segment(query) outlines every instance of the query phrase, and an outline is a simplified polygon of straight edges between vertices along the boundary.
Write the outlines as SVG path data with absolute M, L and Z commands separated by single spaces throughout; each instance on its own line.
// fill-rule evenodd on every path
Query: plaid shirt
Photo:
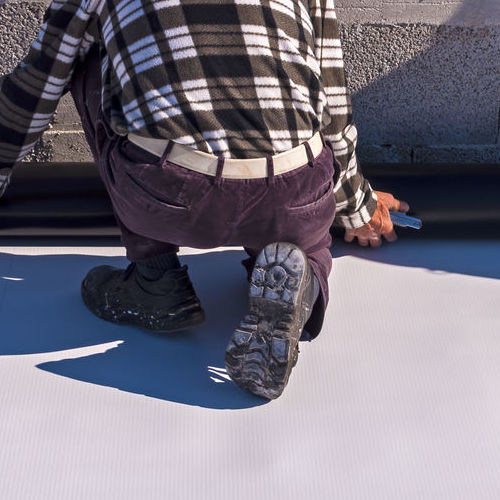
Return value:
M 336 185 L 337 212 L 336 223 L 346 227 L 358 227 L 369 221 L 376 207 L 376 196 L 360 171 L 355 152 L 357 133 L 353 120 L 350 99 L 345 84 L 342 52 L 333 0 L 54 0 L 46 12 L 43 25 L 27 55 L 11 73 L 0 80 L 0 187 L 8 184 L 10 169 L 30 151 L 49 124 L 61 97 L 69 88 L 74 69 L 95 42 L 101 44 L 102 108 L 109 125 L 119 136 L 132 132 L 140 135 L 170 139 L 196 149 L 225 157 L 249 158 L 278 153 L 299 145 L 320 129 L 333 148 L 339 175 Z

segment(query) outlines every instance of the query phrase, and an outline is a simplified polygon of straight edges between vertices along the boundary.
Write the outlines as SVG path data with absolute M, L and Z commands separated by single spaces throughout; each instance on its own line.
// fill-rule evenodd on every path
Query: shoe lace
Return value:
M 128 280 L 128 279 L 132 273 L 136 266 L 136 264 L 135 262 L 131 262 L 125 270 L 124 273 L 124 281 Z

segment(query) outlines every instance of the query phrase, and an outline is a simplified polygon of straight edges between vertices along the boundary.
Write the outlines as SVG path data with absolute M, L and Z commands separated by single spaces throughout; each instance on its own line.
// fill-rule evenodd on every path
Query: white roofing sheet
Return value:
M 339 244 L 334 249 L 331 296 L 325 327 L 316 341 L 301 344 L 299 361 L 282 396 L 271 403 L 247 394 L 230 382 L 224 370 L 224 350 L 230 334 L 245 310 L 246 288 L 240 248 L 186 253 L 184 258 L 208 316 L 205 324 L 191 331 L 159 337 L 129 326 L 119 326 L 97 319 L 85 307 L 78 294 L 81 280 L 89 269 L 98 264 L 127 265 L 122 248 L 90 247 L 0 247 L 0 499 L 248 499 L 487 500 L 500 499 L 500 241 L 466 241 L 403 241 L 374 250 Z

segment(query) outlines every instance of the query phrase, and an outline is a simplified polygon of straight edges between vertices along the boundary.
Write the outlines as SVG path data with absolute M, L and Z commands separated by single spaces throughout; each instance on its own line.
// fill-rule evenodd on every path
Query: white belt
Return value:
M 174 142 L 167 158 L 169 162 L 203 174 L 215 176 L 217 171 L 218 157 L 208 153 L 193 149 L 187 146 Z M 267 161 L 265 157 L 248 159 L 238 159 L 224 158 L 222 177 L 238 179 L 259 178 L 267 178 Z M 287 151 L 272 156 L 274 175 L 282 174 L 300 167 L 308 163 L 308 158 L 305 146 L 302 144 Z M 170 140 L 144 137 L 129 132 L 128 138 L 132 143 L 161 158 Z M 323 143 L 320 132 L 316 132 L 307 142 L 310 146 L 313 157 L 317 157 L 323 149 Z

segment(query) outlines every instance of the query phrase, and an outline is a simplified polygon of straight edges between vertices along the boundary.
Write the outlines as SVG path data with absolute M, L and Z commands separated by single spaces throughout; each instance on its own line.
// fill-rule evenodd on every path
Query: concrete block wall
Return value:
M 359 132 L 358 154 L 362 162 L 405 163 L 479 163 L 500 164 L 500 0 L 336 0 L 336 7 L 342 35 L 347 78 L 352 97 L 354 118 Z
M 359 132 L 358 155 L 362 163 L 410 163 L 416 165 L 426 163 L 479 163 L 500 164 L 500 0 L 335 0 L 343 44 L 347 79 L 352 98 L 354 118 Z M 0 74 L 10 71 L 22 57 L 37 34 L 48 0 L 0 0 Z M 92 160 L 71 98 L 68 94 L 63 98 L 53 123 L 26 161 L 46 161 L 59 162 Z

